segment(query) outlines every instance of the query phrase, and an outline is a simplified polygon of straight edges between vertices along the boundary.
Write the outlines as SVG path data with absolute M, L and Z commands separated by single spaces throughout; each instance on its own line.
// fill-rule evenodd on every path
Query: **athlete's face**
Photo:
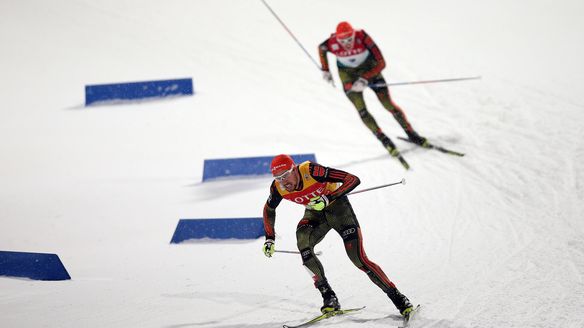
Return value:
M 281 173 L 274 176 L 275 180 L 283 187 L 289 192 L 293 192 L 298 184 L 298 173 L 295 166 L 289 170 L 281 172 Z
M 354 32 L 353 34 L 348 36 L 349 37 L 339 38 L 337 39 L 340 44 L 346 49 L 348 50 L 352 49 L 354 45 L 355 37 Z

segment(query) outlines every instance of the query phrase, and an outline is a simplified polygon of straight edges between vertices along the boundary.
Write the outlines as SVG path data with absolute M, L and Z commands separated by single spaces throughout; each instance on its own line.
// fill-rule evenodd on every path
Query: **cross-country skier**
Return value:
M 300 252 L 304 266 L 310 271 L 316 288 L 322 293 L 323 300 L 322 313 L 338 310 L 340 306 L 337 296 L 327 281 L 323 266 L 314 253 L 314 248 L 332 228 L 342 237 L 347 255 L 357 268 L 365 272 L 372 281 L 387 294 L 390 299 L 403 316 L 407 319 L 413 308 L 407 297 L 402 294 L 388 278 L 379 266 L 368 259 L 363 248 L 363 240 L 359 224 L 346 194 L 355 188 L 360 182 L 359 177 L 346 172 L 307 161 L 297 165 L 290 156 L 282 154 L 274 157 L 271 163 L 271 169 L 274 179 L 270 187 L 270 194 L 264 206 L 263 215 L 266 239 L 262 250 L 267 257 L 272 257 L 275 251 L 275 232 L 274 227 L 276 215 L 276 208 L 283 199 L 291 201 L 306 207 L 303 218 L 299 221 L 296 232 L 297 246 Z
M 420 136 L 412 127 L 401 108 L 393 102 L 381 71 L 387 66 L 378 46 L 364 30 L 356 30 L 346 21 L 337 24 L 336 32 L 319 45 L 319 55 L 324 79 L 332 84 L 332 76 L 329 70 L 327 55 L 328 51 L 336 56 L 339 75 L 346 95 L 355 107 L 364 123 L 382 143 L 392 156 L 397 157 L 399 152 L 395 145 L 383 132 L 367 109 L 364 101 L 363 94 L 364 89 L 369 86 L 375 93 L 381 103 L 394 117 L 406 133 L 411 141 L 423 147 L 430 146 L 425 138 Z

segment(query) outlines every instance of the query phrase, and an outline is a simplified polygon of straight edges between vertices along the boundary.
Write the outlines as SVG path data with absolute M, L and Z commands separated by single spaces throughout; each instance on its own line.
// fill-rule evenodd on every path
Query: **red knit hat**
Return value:
M 284 154 L 281 154 L 274 157 L 271 163 L 270 168 L 271 173 L 275 176 L 277 172 L 278 173 L 285 171 L 287 171 L 294 167 L 295 164 L 293 159 L 288 155 Z
M 342 39 L 347 38 L 353 35 L 354 31 L 353 27 L 348 22 L 344 21 L 338 24 L 336 30 L 336 35 L 337 39 Z

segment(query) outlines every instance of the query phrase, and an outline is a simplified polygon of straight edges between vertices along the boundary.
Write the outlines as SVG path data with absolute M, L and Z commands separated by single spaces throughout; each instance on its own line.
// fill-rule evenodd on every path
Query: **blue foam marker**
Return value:
M 274 156 L 265 156 L 261 157 L 230 158 L 220 159 L 208 159 L 204 161 L 203 181 L 226 177 L 262 175 L 270 174 L 270 165 L 271 161 Z M 296 154 L 291 156 L 297 164 L 308 160 L 312 162 L 316 162 L 315 154 Z
M 111 103 L 151 98 L 158 98 L 171 96 L 190 95 L 194 95 L 193 83 L 191 78 L 182 78 L 184 79 L 161 80 L 151 81 L 120 83 L 89 85 L 85 86 L 85 105 L 88 106 L 92 104 L 105 103 Z
M 17 277 L 28 278 L 36 280 L 67 280 L 71 279 L 67 271 L 57 255 L 54 254 L 18 252 L 6 251 L 0 251 L 0 276 Z
M 214 239 L 255 239 L 264 236 L 263 218 L 222 218 L 220 219 L 180 219 L 171 240 L 171 243 L 180 243 L 186 240 L 207 238 Z

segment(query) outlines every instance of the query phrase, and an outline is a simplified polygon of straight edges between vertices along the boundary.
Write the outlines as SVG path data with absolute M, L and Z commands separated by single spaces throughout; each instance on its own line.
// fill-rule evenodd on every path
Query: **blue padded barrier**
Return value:
M 204 161 L 203 181 L 205 181 L 222 177 L 223 177 L 258 175 L 270 174 L 270 165 L 271 161 L 274 156 L 265 156 L 263 157 L 230 158 L 222 159 L 210 159 Z M 291 156 L 297 164 L 309 160 L 312 162 L 316 162 L 315 154 L 297 154 Z
M 255 239 L 264 236 L 263 218 L 223 218 L 221 219 L 180 219 L 170 243 L 180 243 L 186 240 L 193 239 L 209 238 L 214 239 Z
M 33 253 L 22 252 L 0 251 L 0 276 L 19 277 L 28 278 L 36 280 L 67 280 L 71 279 L 67 271 L 57 255 L 55 254 Z
M 125 101 L 150 98 L 185 95 L 194 95 L 192 78 L 185 78 L 183 79 L 162 80 L 137 82 L 106 84 L 92 85 L 85 86 L 85 105 L 87 106 L 95 103 Z

